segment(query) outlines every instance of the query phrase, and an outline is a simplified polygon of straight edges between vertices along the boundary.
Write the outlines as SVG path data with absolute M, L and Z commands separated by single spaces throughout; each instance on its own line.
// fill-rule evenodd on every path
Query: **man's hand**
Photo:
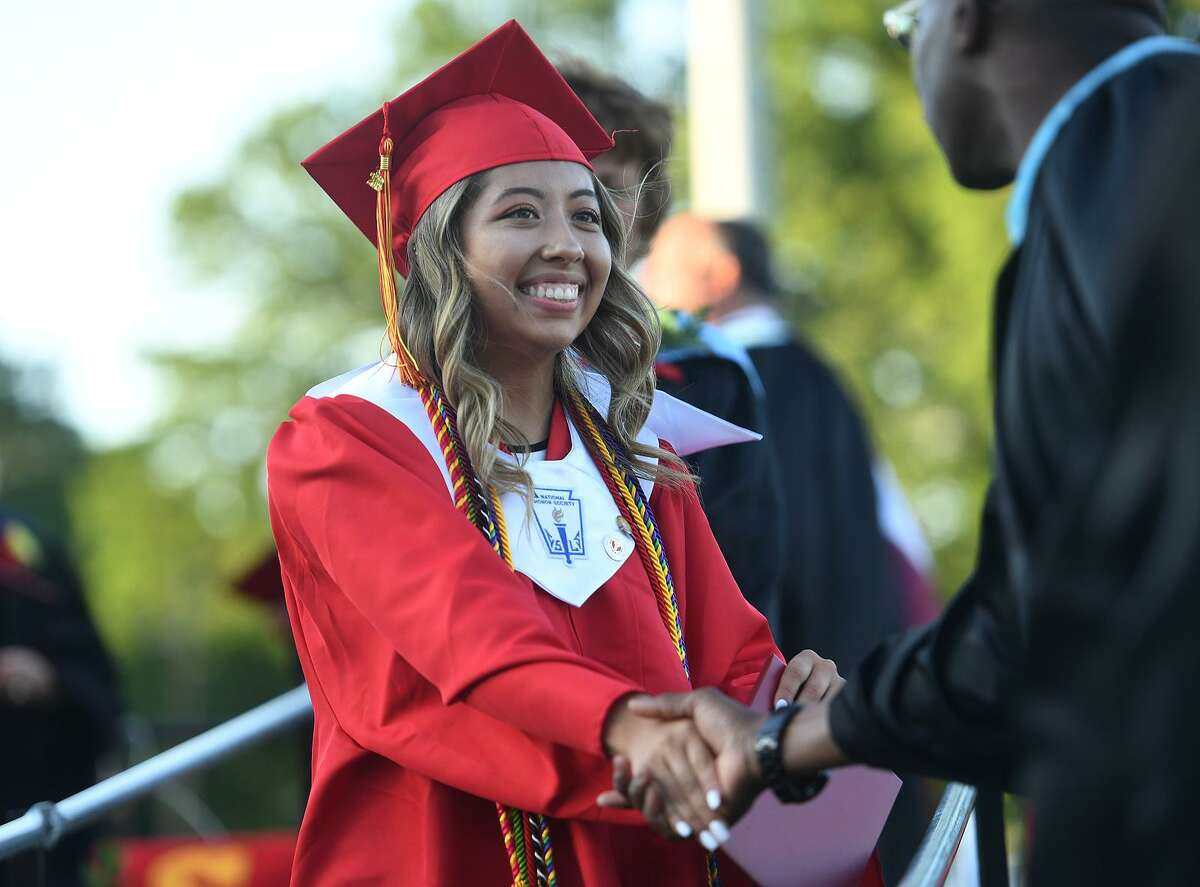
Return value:
M 776 693 L 775 708 L 780 708 L 792 702 L 811 703 L 832 700 L 845 685 L 845 681 L 839 674 L 835 663 L 810 650 L 804 650 L 790 660 L 780 680 Z
M 656 697 L 632 697 L 628 704 L 630 713 L 673 723 L 691 723 L 715 759 L 716 781 L 704 800 L 721 818 L 722 825 L 739 817 L 761 789 L 757 759 L 753 750 L 754 738 L 765 717 L 735 702 L 714 689 L 708 688 L 685 694 L 667 694 Z M 647 789 L 635 779 L 630 779 L 622 761 L 614 760 L 614 789 L 601 795 L 597 804 L 610 807 L 646 807 L 641 793 Z
M 604 730 L 604 743 L 614 762 L 614 774 L 625 789 L 618 803 L 606 806 L 637 806 L 652 827 L 664 837 L 679 838 L 699 837 L 706 847 L 713 849 L 728 838 L 728 831 L 710 802 L 719 796 L 719 779 L 712 753 L 692 721 L 684 719 L 664 719 L 637 713 L 634 708 L 638 700 L 650 697 L 631 696 L 619 701 L 610 713 Z

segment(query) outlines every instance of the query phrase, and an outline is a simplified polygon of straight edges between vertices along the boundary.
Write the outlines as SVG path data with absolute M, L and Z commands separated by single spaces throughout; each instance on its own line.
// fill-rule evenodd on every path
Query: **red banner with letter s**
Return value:
M 105 843 L 110 854 L 114 849 L 117 874 L 114 883 L 120 887 L 287 887 L 295 841 L 294 832 L 269 832 L 207 840 L 187 838 L 120 839 Z

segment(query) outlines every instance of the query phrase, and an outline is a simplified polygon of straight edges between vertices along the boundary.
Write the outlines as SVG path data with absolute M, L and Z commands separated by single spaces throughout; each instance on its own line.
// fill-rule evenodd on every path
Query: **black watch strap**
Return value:
M 761 727 L 754 742 L 754 748 L 759 764 L 764 784 L 772 790 L 782 803 L 801 803 L 813 799 L 825 787 L 829 777 L 823 772 L 804 782 L 796 782 L 789 777 L 784 769 L 782 755 L 783 735 L 791 721 L 804 707 L 798 703 L 793 703 L 770 714 Z

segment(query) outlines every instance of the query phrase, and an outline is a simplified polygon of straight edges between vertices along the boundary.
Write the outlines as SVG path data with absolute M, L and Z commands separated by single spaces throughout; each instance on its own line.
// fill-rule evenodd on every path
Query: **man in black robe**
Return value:
M 912 38 L 915 76 L 927 117 L 958 181 L 975 189 L 997 187 L 1016 178 L 1007 224 L 1015 250 L 996 287 L 993 349 L 996 433 L 993 483 L 986 501 L 977 570 L 935 625 L 876 649 L 833 702 L 806 706 L 784 734 L 783 760 L 792 775 L 851 760 L 1029 793 L 1033 807 L 1032 884 L 1194 884 L 1199 876 L 1200 769 L 1194 738 L 1200 731 L 1200 205 L 1200 47 L 1162 36 L 1163 9 L 1149 0 L 928 0 L 903 9 L 893 24 L 920 18 Z M 718 745 L 748 750 L 760 720 L 709 694 L 662 700 L 661 715 L 691 714 Z M 738 787 L 755 791 L 754 756 L 747 751 Z

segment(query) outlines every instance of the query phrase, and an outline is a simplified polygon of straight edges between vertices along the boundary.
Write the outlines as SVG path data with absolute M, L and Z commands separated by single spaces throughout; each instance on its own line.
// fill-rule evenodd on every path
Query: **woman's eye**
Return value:
M 601 221 L 599 213 L 596 210 L 589 209 L 578 212 L 576 215 L 579 220 L 590 224 L 599 225 Z
M 538 218 L 536 213 L 531 207 L 525 206 L 512 209 L 503 218 L 508 218 L 526 220 Z

